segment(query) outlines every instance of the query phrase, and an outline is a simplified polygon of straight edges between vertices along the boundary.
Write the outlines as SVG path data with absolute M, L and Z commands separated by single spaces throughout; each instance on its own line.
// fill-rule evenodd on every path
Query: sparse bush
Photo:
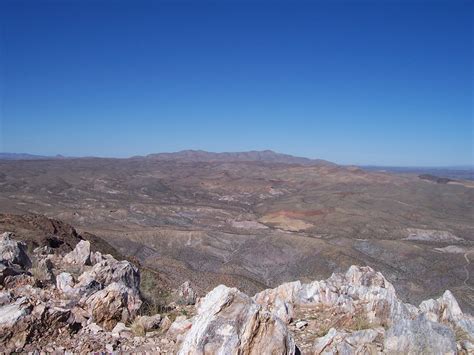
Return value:
M 456 342 L 467 341 L 472 341 L 472 340 L 468 332 L 467 332 L 463 329 L 459 327 L 456 327 L 454 330 L 456 341 Z
M 332 327 L 333 326 L 329 323 L 321 323 L 319 327 L 316 332 L 317 337 L 322 337 L 326 335 Z
M 356 331 L 361 330 L 372 328 L 374 325 L 370 322 L 365 314 L 361 313 L 356 313 L 352 319 L 352 321 L 349 326 L 348 329 Z
M 37 280 L 42 281 L 51 281 L 52 277 L 52 275 L 49 271 L 44 263 L 40 263 L 38 260 L 34 260 L 32 264 L 32 266 L 29 270 L 29 271 L 33 277 Z
M 138 319 L 138 316 L 132 323 L 130 328 L 131 328 L 132 333 L 136 336 L 141 336 L 141 337 L 145 336 L 146 332 L 146 331 L 143 325 Z
M 165 313 L 170 311 L 168 305 L 171 299 L 171 294 L 169 290 L 164 289 L 156 272 L 153 271 L 146 268 L 142 268 L 141 273 L 140 288 L 140 292 L 143 299 L 143 303 L 138 314 L 143 315 L 152 315 Z

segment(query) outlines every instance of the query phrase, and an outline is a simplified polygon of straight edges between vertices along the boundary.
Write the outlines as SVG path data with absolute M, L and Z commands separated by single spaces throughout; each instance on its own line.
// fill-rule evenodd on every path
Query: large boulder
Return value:
M 74 264 L 79 266 L 90 265 L 91 263 L 91 251 L 90 242 L 85 240 L 81 240 L 75 247 L 73 250 L 64 256 L 63 261 L 70 264 Z
M 19 266 L 24 269 L 31 268 L 31 261 L 26 252 L 27 248 L 25 243 L 17 241 L 12 239 L 13 234 L 9 232 L 6 232 L 0 235 L 0 262 L 8 266 L 14 264 Z
M 104 289 L 94 293 L 91 295 L 82 299 L 80 303 L 84 309 L 86 309 L 93 321 L 101 326 L 106 330 L 111 331 L 115 327 L 118 322 L 126 323 L 132 320 L 136 315 L 142 303 L 138 293 L 134 290 L 121 283 L 113 282 Z
M 295 343 L 285 324 L 278 318 L 263 309 L 249 297 L 236 289 L 220 285 L 210 292 L 198 305 L 197 314 L 194 318 L 191 329 L 187 332 L 178 354 L 184 355 L 191 354 L 295 354 Z
M 112 257 L 101 261 L 94 265 L 90 270 L 86 271 L 78 277 L 78 284 L 75 286 L 79 288 L 85 287 L 92 282 L 97 282 L 105 286 L 115 282 L 123 283 L 125 286 L 134 290 L 138 293 L 140 281 L 140 275 L 138 269 L 128 261 L 118 261 Z

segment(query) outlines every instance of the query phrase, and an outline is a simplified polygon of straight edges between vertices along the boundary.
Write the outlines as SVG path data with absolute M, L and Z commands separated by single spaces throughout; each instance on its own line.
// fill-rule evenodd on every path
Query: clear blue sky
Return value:
M 473 164 L 473 1 L 452 0 L 438 1 L 357 0 L 297 1 L 91 1 L 1 0 L 0 79 L 1 90 L 0 151 L 46 154 L 113 156 L 120 157 L 186 149 L 201 149 L 213 151 L 273 150 L 296 155 L 332 160 L 338 163 L 435 166 Z

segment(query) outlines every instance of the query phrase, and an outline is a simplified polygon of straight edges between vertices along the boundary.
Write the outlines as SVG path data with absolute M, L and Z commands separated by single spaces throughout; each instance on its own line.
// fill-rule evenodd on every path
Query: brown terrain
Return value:
M 74 245 L 75 232 L 68 225 L 32 215 L 42 215 L 71 224 L 85 238 L 117 253 L 138 261 L 142 266 L 157 272 L 166 287 L 174 288 L 189 279 L 201 295 L 220 283 L 235 286 L 251 295 L 266 288 L 299 279 L 304 282 L 327 278 L 334 272 L 343 272 L 353 265 L 367 265 L 382 272 L 395 287 L 402 300 L 416 304 L 423 299 L 441 295 L 445 289 L 451 290 L 465 311 L 474 311 L 474 297 L 474 190 L 471 182 L 422 179 L 416 175 L 368 171 L 353 167 L 342 167 L 328 162 L 281 155 L 269 151 L 259 152 L 215 154 L 189 151 L 182 153 L 120 159 L 89 158 L 69 159 L 0 160 L 0 231 L 14 231 L 33 242 L 36 237 L 54 244 L 54 235 L 62 237 L 61 243 Z

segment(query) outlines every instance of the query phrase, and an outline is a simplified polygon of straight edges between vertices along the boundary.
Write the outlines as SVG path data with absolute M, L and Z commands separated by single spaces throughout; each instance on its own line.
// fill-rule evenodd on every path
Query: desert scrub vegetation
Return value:
M 150 315 L 166 313 L 169 311 L 168 305 L 171 301 L 171 292 L 167 289 L 164 288 L 159 277 L 156 272 L 146 268 L 141 268 L 140 291 L 143 301 L 143 303 L 139 311 L 140 315 Z
M 145 336 L 146 332 L 146 331 L 142 323 L 142 321 L 141 323 L 137 317 L 132 323 L 130 327 L 130 328 L 132 332 L 135 336 L 141 336 L 141 337 Z
M 473 338 L 469 336 L 468 332 L 467 332 L 463 329 L 459 327 L 455 327 L 454 331 L 455 335 L 456 342 L 468 341 L 472 342 L 474 339 L 471 339 Z
M 370 322 L 365 314 L 361 312 L 357 312 L 352 318 L 347 327 L 348 330 L 358 331 L 360 330 L 369 329 L 377 325 Z
M 47 265 L 47 261 L 43 260 L 43 261 L 39 260 L 35 259 L 37 260 L 33 260 L 32 265 L 29 271 L 34 278 L 39 281 L 49 281 L 52 279 L 52 275 L 50 271 L 48 270 Z

